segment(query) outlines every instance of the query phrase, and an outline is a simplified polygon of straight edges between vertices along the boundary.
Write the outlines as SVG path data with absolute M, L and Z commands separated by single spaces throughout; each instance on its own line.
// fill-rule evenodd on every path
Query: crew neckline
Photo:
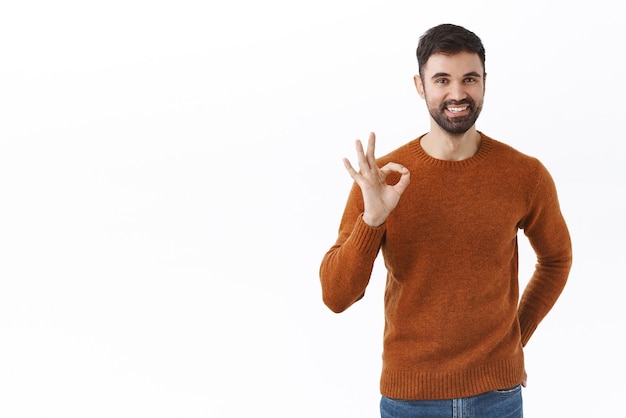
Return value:
M 493 144 L 493 140 L 478 130 L 481 140 L 478 151 L 471 157 L 461 160 L 444 160 L 433 157 L 424 150 L 421 144 L 421 139 L 427 134 L 423 134 L 410 143 L 410 147 L 418 160 L 428 164 L 448 168 L 457 168 L 459 169 L 469 167 L 478 164 L 486 158 L 490 152 Z

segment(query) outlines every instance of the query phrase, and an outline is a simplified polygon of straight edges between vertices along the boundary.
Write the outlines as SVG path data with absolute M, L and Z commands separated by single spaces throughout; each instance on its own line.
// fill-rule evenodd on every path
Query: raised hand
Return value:
M 383 224 L 391 212 L 397 205 L 400 197 L 410 182 L 410 173 L 407 168 L 391 161 L 381 168 L 377 166 L 374 154 L 375 144 L 375 135 L 372 131 L 369 136 L 367 149 L 365 153 L 360 139 L 355 142 L 359 168 L 359 173 L 354 169 L 347 158 L 342 159 L 349 174 L 359 186 L 363 196 L 364 206 L 363 221 L 374 228 Z M 395 172 L 402 175 L 397 183 L 389 186 L 386 181 L 387 176 Z

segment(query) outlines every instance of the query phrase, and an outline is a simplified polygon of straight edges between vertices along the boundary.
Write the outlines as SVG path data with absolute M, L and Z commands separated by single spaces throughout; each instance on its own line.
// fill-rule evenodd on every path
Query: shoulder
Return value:
M 498 181 L 505 182 L 516 189 L 520 192 L 530 197 L 545 194 L 554 194 L 555 188 L 554 182 L 550 173 L 539 158 L 526 154 L 507 144 L 488 137 L 484 136 L 485 140 L 491 142 L 490 156 L 487 171 L 491 172 Z
M 492 157 L 491 161 L 495 161 L 521 170 L 543 171 L 546 169 L 538 158 L 525 153 L 508 144 L 495 139 L 481 133 L 484 141 L 489 144 Z

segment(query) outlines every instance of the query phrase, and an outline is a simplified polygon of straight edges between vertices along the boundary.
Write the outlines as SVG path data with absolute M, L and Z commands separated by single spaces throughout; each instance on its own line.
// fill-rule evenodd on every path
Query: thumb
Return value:
M 405 168 L 405 172 L 401 175 L 400 179 L 394 186 L 394 188 L 398 194 L 402 194 L 403 193 L 410 183 L 410 174 L 409 170 Z

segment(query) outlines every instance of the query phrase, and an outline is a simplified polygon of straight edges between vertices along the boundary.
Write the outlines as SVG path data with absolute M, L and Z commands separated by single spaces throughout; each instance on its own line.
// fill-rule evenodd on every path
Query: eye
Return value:
M 473 77 L 468 77 L 463 81 L 467 84 L 472 84 L 477 82 L 477 79 Z
M 444 78 L 440 78 L 435 80 L 435 84 L 444 84 L 448 83 L 448 80 Z

